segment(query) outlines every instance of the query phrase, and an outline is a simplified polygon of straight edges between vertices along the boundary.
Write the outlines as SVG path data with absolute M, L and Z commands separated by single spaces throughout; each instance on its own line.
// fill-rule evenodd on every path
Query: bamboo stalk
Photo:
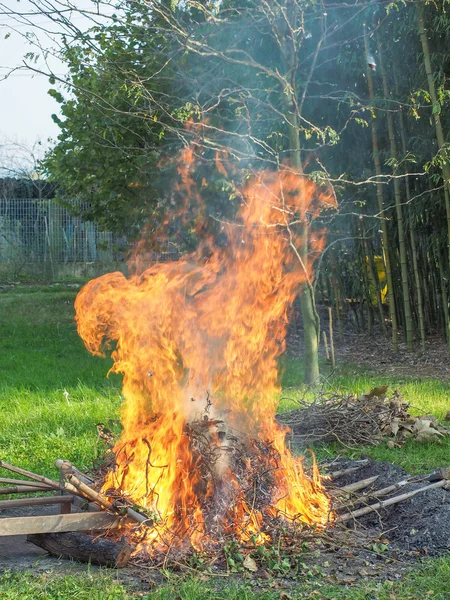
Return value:
M 328 476 L 332 480 L 334 480 L 342 476 L 353 473 L 360 469 L 368 464 L 368 459 L 365 459 L 359 462 L 361 463 L 358 466 L 352 467 L 345 469 L 336 471 L 328 474 Z
M 66 495 L 64 496 L 57 496 L 34 498 L 24 498 L 9 500 L 0 500 L 0 509 L 27 506 L 47 505 L 54 504 L 62 504 L 71 503 L 74 496 Z
M 364 229 L 361 221 L 358 226 L 355 226 L 355 231 L 358 236 L 359 233 L 359 241 L 358 246 L 360 261 L 360 266 L 362 264 L 361 277 L 363 292 L 366 298 L 367 308 L 367 331 L 370 338 L 373 334 L 373 310 L 369 275 L 367 265 L 368 258 L 365 250 Z
M 379 279 L 377 270 L 375 264 L 374 258 L 373 247 L 371 243 L 369 244 L 366 237 L 366 232 L 364 229 L 364 247 L 366 252 L 367 258 L 367 265 L 369 270 L 369 274 L 373 287 L 375 291 L 376 298 L 380 321 L 380 325 L 384 336 L 387 337 L 387 331 L 384 314 L 381 293 L 381 285 Z
M 5 494 L 29 493 L 42 492 L 54 492 L 53 488 L 46 487 L 46 488 L 35 486 L 30 486 L 18 485 L 16 486 L 0 487 L 0 495 Z
M 448 336 L 449 338 L 449 310 L 448 297 L 446 285 L 446 276 L 443 264 L 443 260 L 441 251 L 436 244 L 435 248 L 436 258 L 438 264 L 440 284 L 441 284 L 442 305 L 444 322 L 444 338 L 449 343 Z
M 329 307 L 328 312 L 329 310 L 329 329 L 330 341 L 331 359 L 331 363 L 332 369 L 335 369 L 336 364 L 335 363 L 335 353 L 334 349 L 333 330 L 333 322 L 332 307 Z
M 347 504 L 340 508 L 346 508 L 357 505 L 363 503 L 371 498 L 377 498 L 388 495 L 400 489 L 405 486 L 415 482 L 413 476 L 406 479 L 381 489 L 366 493 L 356 498 Z
M 61 490 L 61 485 L 57 482 L 40 475 L 31 472 L 26 470 L 9 464 L 3 461 L 0 461 L 0 467 L 22 475 L 36 481 L 43 483 L 52 488 L 56 490 Z
M 394 505 L 411 498 L 417 494 L 449 485 L 447 480 L 444 479 L 400 495 L 362 508 L 357 510 L 346 513 L 337 517 L 335 522 L 345 522 L 370 513 L 386 507 Z
M 341 314 L 340 301 L 339 292 L 336 279 L 336 272 L 334 256 L 332 253 L 330 258 L 331 266 L 331 279 L 333 291 L 333 295 L 336 313 L 338 325 L 339 340 L 342 344 L 343 338 L 343 328 Z
M 330 361 L 330 357 L 328 343 L 327 336 L 325 331 L 322 332 L 323 336 L 323 339 L 325 351 L 326 359 L 328 361 Z
M 418 258 L 417 245 L 415 237 L 415 225 L 411 217 L 411 212 L 409 208 L 409 227 L 410 241 L 413 263 L 413 268 L 415 287 L 417 298 L 417 307 L 421 345 L 422 349 L 425 350 L 425 339 L 426 335 L 425 330 L 423 299 L 419 272 L 418 263 Z M 406 157 L 407 149 L 405 126 L 402 109 L 400 107 L 399 114 L 400 133 L 402 146 L 402 152 Z M 406 205 L 409 207 L 411 203 L 411 190 L 409 176 L 406 172 L 405 175 L 405 183 Z M 398 95 L 398 88 L 397 77 L 395 77 L 395 82 L 397 93 Z
M 397 219 L 397 226 L 400 261 L 402 291 L 403 293 L 403 305 L 407 347 L 410 352 L 413 348 L 413 323 L 409 289 L 408 272 L 408 263 L 405 236 L 404 227 L 403 206 L 400 183 L 400 179 L 394 177 L 394 195 Z M 386 116 L 391 158 L 397 160 L 398 156 L 393 114 L 387 109 Z M 385 99 L 388 100 L 390 96 L 386 71 L 383 59 L 382 45 L 378 34 L 377 38 L 378 48 L 378 55 L 380 63 L 380 69 L 384 95 Z
M 10 478 L 0 478 L 0 483 L 15 485 L 22 485 L 38 487 L 44 490 L 49 489 L 54 489 L 52 488 L 46 484 L 38 482 L 22 480 Z
M 338 488 L 335 491 L 339 493 L 351 493 L 365 488 L 374 483 L 379 477 L 379 474 L 348 485 Z
M 394 352 L 398 352 L 398 328 L 396 312 L 396 307 L 390 256 L 390 247 L 384 203 L 384 199 L 383 184 L 379 180 L 376 185 L 377 197 L 382 235 L 382 251 L 386 274 L 386 279 L 388 291 L 389 306 L 392 328 L 392 339 Z M 377 131 L 375 116 L 372 108 L 372 117 L 371 121 L 372 135 L 373 157 L 376 174 L 379 178 L 382 174 Z M 370 102 L 373 103 L 375 95 L 372 74 L 369 66 L 366 71 Z M 364 41 L 366 56 L 369 52 L 368 41 L 368 35 L 366 30 L 364 30 Z
M 113 504 L 105 497 L 89 487 L 84 483 L 78 479 L 75 475 L 69 474 L 66 479 L 82 494 L 87 498 L 92 501 L 102 505 L 106 509 L 111 510 L 115 512 L 116 510 Z
M 69 475 L 68 478 L 69 482 L 87 498 L 92 501 L 102 505 L 103 507 L 116 513 L 121 511 L 121 508 L 115 506 L 105 497 L 89 487 L 78 479 L 75 475 Z M 151 524 L 150 519 L 146 516 L 139 513 L 129 507 L 124 507 L 125 510 L 128 516 L 138 523 L 148 522 L 149 526 Z
M 87 485 L 91 485 L 95 483 L 93 479 L 84 473 L 80 471 L 74 466 L 73 466 L 71 462 L 63 459 L 57 459 L 54 464 L 56 468 L 60 470 L 65 470 L 69 475 L 69 473 L 73 474 L 81 481 Z
M 64 486 L 60 483 L 18 467 L 11 465 L 3 461 L 0 461 L 0 468 L 4 468 L 11 471 L 22 475 L 34 480 L 45 484 L 49 487 L 60 492 L 63 486 L 64 490 L 69 492 L 73 494 L 79 495 L 78 490 L 74 486 L 67 482 L 64 483 Z
M 422 46 L 426 76 L 433 107 L 439 106 L 431 61 L 431 54 L 428 41 L 428 34 L 424 18 L 424 9 L 421 3 L 416 4 L 419 34 Z M 444 194 L 447 222 L 447 238 L 448 256 L 450 259 L 450 166 L 447 161 L 443 161 L 442 170 L 444 182 Z M 446 142 L 443 128 L 441 120 L 441 110 L 432 110 L 437 142 L 439 152 L 443 149 Z M 450 352 L 450 334 L 446 336 Z

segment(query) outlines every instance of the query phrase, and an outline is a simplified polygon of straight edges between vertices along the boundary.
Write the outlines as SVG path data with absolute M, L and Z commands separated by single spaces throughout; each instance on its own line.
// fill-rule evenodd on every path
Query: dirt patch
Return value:
M 450 379 L 450 358 L 448 352 L 448 347 L 438 335 L 428 338 L 424 351 L 417 343 L 412 352 L 408 351 L 405 343 L 400 342 L 398 353 L 394 353 L 391 340 L 380 336 L 370 338 L 366 335 L 346 334 L 342 344 L 337 344 L 336 352 L 338 360 L 357 364 L 386 375 L 407 376 L 416 378 L 435 377 L 445 380 Z
M 366 333 L 359 333 L 353 329 L 350 323 L 345 323 L 342 341 L 339 340 L 337 324 L 334 323 L 334 335 L 335 355 L 338 362 L 352 363 L 374 371 L 380 375 L 406 376 L 415 378 L 434 377 L 446 380 L 450 378 L 450 358 L 447 345 L 441 336 L 437 333 L 427 336 L 424 350 L 416 341 L 412 352 L 408 351 L 400 331 L 399 334 L 399 350 L 396 354 L 393 350 L 391 336 L 384 337 L 381 331 L 375 331 L 373 336 L 369 337 Z M 296 301 L 289 325 L 287 340 L 287 352 L 289 356 L 304 357 L 302 322 L 299 305 Z M 317 306 L 320 317 L 321 329 L 328 334 L 328 309 L 322 305 Z M 325 349 L 321 341 L 319 349 L 321 356 L 325 358 Z

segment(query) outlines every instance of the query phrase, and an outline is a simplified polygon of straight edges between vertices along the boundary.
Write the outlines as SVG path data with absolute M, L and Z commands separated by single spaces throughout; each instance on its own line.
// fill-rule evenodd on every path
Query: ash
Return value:
M 346 524 L 348 528 L 368 531 L 373 535 L 378 533 L 384 537 L 390 550 L 417 555 L 439 556 L 450 549 L 450 492 L 443 489 L 430 489 L 398 504 L 382 508 L 377 511 Z M 374 476 L 379 476 L 374 485 L 376 489 L 386 487 L 407 478 L 409 474 L 403 469 L 386 461 L 375 461 L 369 459 L 367 465 L 352 474 L 340 478 L 335 482 L 340 487 Z M 425 485 L 419 475 L 411 483 L 393 494 L 405 493 L 419 488 Z M 333 460 L 333 470 L 350 468 L 359 463 L 346 459 Z

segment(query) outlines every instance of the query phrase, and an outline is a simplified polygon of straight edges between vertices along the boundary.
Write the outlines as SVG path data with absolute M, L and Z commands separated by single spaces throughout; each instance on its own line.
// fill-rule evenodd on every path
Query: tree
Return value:
M 114 7 L 106 0 L 81 13 L 92 27 L 80 29 L 67 18 L 64 7 L 73 9 L 68 0 L 56 3 L 35 1 L 38 11 L 65 32 L 61 44 L 71 75 L 51 92 L 62 104 L 61 139 L 44 164 L 61 183 L 61 195 L 80 198 L 84 214 L 109 228 L 141 231 L 143 222 L 150 216 L 152 232 L 161 224 L 182 236 L 186 247 L 194 245 L 200 232 L 218 230 L 221 219 L 232 220 L 239 203 L 238 185 L 256 170 L 287 168 L 319 182 L 333 184 L 340 201 L 340 214 L 322 217 L 329 229 L 330 249 L 317 266 L 321 276 L 306 285 L 301 302 L 306 335 L 307 381 L 313 381 L 318 373 L 317 350 L 319 324 L 314 304 L 315 293 L 334 305 L 339 322 L 357 304 L 357 328 L 373 327 L 373 303 L 377 302 L 381 329 L 385 328 L 383 272 L 375 264 L 384 249 L 389 256 L 388 279 L 390 318 L 395 343 L 397 320 L 410 348 L 414 326 L 422 335 L 446 315 L 441 297 L 448 296 L 446 251 L 442 244 L 441 176 L 448 163 L 445 141 L 447 93 L 441 82 L 435 86 L 439 108 L 423 88 L 424 73 L 417 69 L 416 57 L 421 41 L 417 35 L 416 6 L 427 3 L 373 2 L 337 3 L 331 0 L 239 0 L 137 3 L 124 1 Z M 206 218 L 194 212 L 187 221 L 180 183 L 183 175 L 175 156 L 193 147 L 194 178 L 206 208 Z M 440 118 L 445 145 L 436 150 L 431 143 L 428 118 L 431 109 Z M 306 222 L 297 255 L 307 269 L 309 237 L 315 233 Z M 380 49 L 372 48 L 370 58 L 364 43 L 364 23 L 372 23 L 371 35 L 380 37 Z M 446 27 L 443 11 L 429 5 L 423 18 L 440 20 L 441 29 Z M 434 62 L 448 60 L 448 53 L 436 33 L 433 42 L 439 51 Z M 439 230 L 439 243 L 430 248 L 426 239 L 432 226 Z M 410 286 L 413 279 L 421 302 L 411 307 Z M 383 69 L 367 69 L 369 58 L 380 65 Z M 440 280 L 439 291 L 428 284 Z M 28 59 L 27 68 L 37 69 Z M 164 217 L 170 207 L 172 218 Z

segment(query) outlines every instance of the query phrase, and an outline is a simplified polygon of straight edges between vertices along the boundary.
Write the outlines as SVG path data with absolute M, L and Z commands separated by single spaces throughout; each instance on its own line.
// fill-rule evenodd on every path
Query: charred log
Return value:
M 96 565 L 103 566 L 120 568 L 125 566 L 129 561 L 132 551 L 132 547 L 123 539 L 116 542 L 106 538 L 98 537 L 93 537 L 87 534 L 78 532 L 68 532 L 65 533 L 31 534 L 26 537 L 28 541 L 42 548 L 54 556 L 62 557 Z

